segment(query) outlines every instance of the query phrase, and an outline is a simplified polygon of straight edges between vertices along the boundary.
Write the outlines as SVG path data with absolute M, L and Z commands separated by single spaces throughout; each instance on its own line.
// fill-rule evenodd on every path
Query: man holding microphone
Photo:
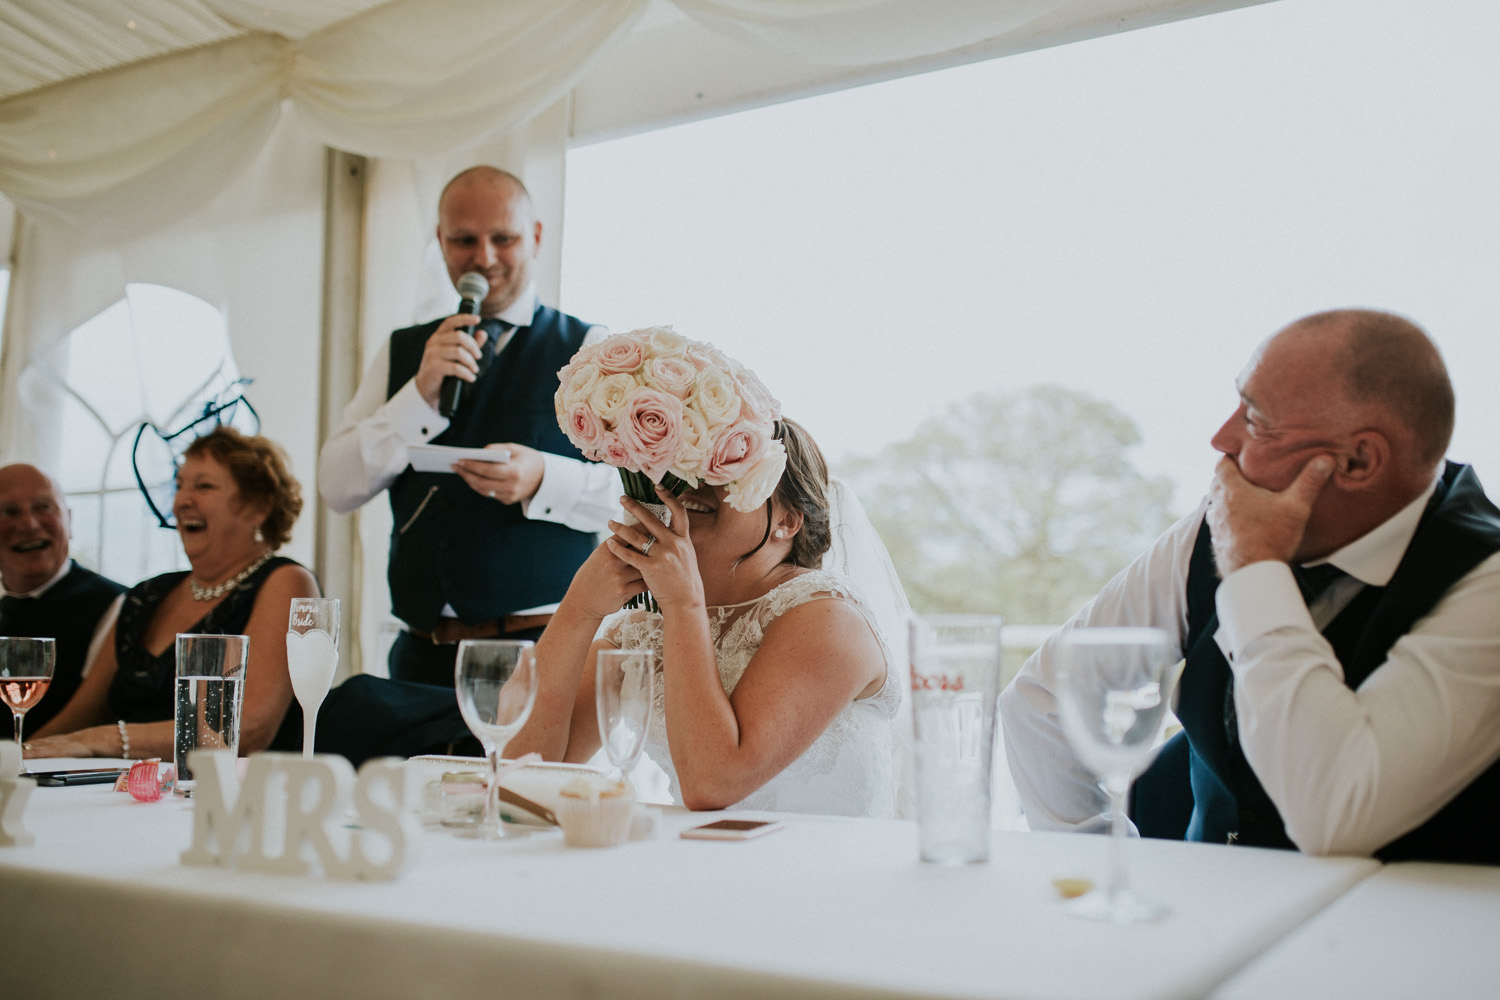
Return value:
M 318 474 L 320 493 L 332 509 L 347 513 L 388 489 L 394 518 L 388 574 L 394 612 L 407 626 L 390 650 L 392 678 L 451 686 L 457 641 L 467 638 L 534 636 L 546 618 L 516 613 L 559 601 L 574 573 L 596 545 L 595 535 L 618 510 L 619 476 L 608 467 L 585 462 L 557 425 L 553 403 L 558 371 L 582 345 L 602 339 L 606 331 L 539 303 L 532 274 L 544 228 L 520 179 L 492 166 L 475 166 L 453 177 L 439 197 L 437 236 L 447 269 L 467 308 L 447 318 L 396 331 L 376 354 L 338 428 L 321 449 Z M 420 472 L 410 466 L 409 447 L 428 444 L 495 449 L 503 461 L 460 460 L 447 472 Z

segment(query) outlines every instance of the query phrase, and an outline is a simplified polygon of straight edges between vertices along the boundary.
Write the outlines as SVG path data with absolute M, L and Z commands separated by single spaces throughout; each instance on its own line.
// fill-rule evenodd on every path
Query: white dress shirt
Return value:
M 114 624 L 125 598 L 123 592 L 114 598 L 101 616 L 94 629 L 80 676 L 87 676 L 91 669 L 109 631 Z M 13 594 L 6 590 L 0 581 L 0 596 L 9 596 L 16 599 L 38 599 L 72 571 L 74 561 L 70 558 L 65 560 L 60 570 L 49 580 L 25 594 Z
M 1500 757 L 1500 553 L 1488 558 L 1462 579 L 1390 649 L 1386 660 L 1354 691 L 1344 683 L 1342 667 L 1320 632 L 1366 585 L 1385 586 L 1395 572 L 1431 494 L 1431 489 L 1389 520 L 1325 560 L 1348 574 L 1307 607 L 1286 563 L 1256 562 L 1228 575 L 1215 593 L 1220 626 L 1214 637 L 1234 670 L 1239 739 L 1246 758 L 1280 813 L 1290 840 L 1307 853 L 1368 855 L 1423 823 Z M 1093 776 L 1074 757 L 1060 728 L 1054 695 L 1055 636 L 1035 652 L 1000 698 L 1003 730 L 1010 766 L 1033 829 L 1103 829 L 1106 801 Z M 1207 500 L 1116 577 L 1064 627 L 1153 624 L 1182 641 L 1187 627 L 1185 580 Z
M 319 491 L 326 503 L 337 512 L 349 513 L 388 488 L 409 463 L 407 447 L 427 443 L 447 429 L 449 421 L 423 399 L 412 378 L 387 400 L 390 359 L 389 337 L 379 347 L 339 425 L 321 449 L 318 466 Z M 545 472 L 536 493 L 520 505 L 528 519 L 551 521 L 579 531 L 595 533 L 604 530 L 605 522 L 620 513 L 621 482 L 617 469 L 541 451 Z M 537 296 L 533 285 L 496 317 L 515 326 L 529 325 L 536 310 Z M 595 344 L 609 335 L 606 327 L 592 326 L 585 337 L 584 345 Z M 500 336 L 495 349 L 497 355 L 506 348 L 513 334 L 512 330 Z

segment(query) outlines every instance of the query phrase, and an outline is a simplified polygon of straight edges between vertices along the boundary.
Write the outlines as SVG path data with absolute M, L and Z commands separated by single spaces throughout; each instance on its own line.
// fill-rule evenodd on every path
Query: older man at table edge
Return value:
M 35 732 L 69 702 L 116 613 L 124 587 L 84 567 L 70 557 L 71 516 L 61 489 L 51 477 L 32 465 L 17 463 L 0 468 L 0 603 L 0 635 L 56 639 L 54 676 L 46 694 L 24 717 L 26 733 Z
M 1297 849 L 1310 853 L 1500 863 L 1500 841 L 1493 824 L 1500 802 L 1500 517 L 1471 468 L 1444 460 L 1454 420 L 1454 395 L 1439 351 L 1420 328 L 1398 316 L 1366 310 L 1341 310 L 1305 317 L 1262 343 L 1239 379 L 1240 406 L 1211 440 L 1221 457 L 1208 499 L 1116 577 L 1064 627 L 1147 625 L 1164 628 L 1180 643 L 1184 659 L 1176 709 L 1183 728 L 1135 785 L 1131 815 L 1144 835 Z M 1094 779 L 1069 751 L 1058 722 L 1055 697 L 1056 643 L 1040 647 L 1001 697 L 1008 760 L 1032 826 L 1038 829 L 1090 829 L 1099 825 L 1103 799 Z
M 473 270 L 490 283 L 476 315 L 464 313 L 395 332 L 377 354 L 319 458 L 319 489 L 326 503 L 347 513 L 388 489 L 394 518 L 388 574 L 394 614 L 407 625 L 390 649 L 391 678 L 452 686 L 455 641 L 483 637 L 532 638 L 547 619 L 515 614 L 559 600 L 610 516 L 618 512 L 619 481 L 614 469 L 586 462 L 558 427 L 553 403 L 558 371 L 581 346 L 603 337 L 606 331 L 539 303 L 531 272 L 542 239 L 542 225 L 521 179 L 494 167 L 476 165 L 451 179 L 439 198 L 437 238 L 451 280 Z M 453 474 L 420 472 L 408 466 L 409 446 L 427 444 L 506 448 L 507 462 L 458 461 Z M 440 391 L 445 378 L 461 379 L 459 402 L 450 417 L 440 414 Z

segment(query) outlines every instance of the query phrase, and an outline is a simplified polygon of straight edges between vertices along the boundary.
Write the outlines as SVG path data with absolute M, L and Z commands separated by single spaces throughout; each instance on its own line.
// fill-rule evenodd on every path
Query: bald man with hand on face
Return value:
M 53 679 L 46 694 L 23 718 L 26 733 L 36 732 L 70 700 L 118 610 L 122 586 L 83 567 L 70 558 L 70 514 L 60 488 L 49 476 L 30 464 L 13 464 L 0 467 L 0 635 L 56 639 Z
M 1500 863 L 1493 818 L 1500 810 L 1500 514 L 1469 467 L 1444 460 L 1454 421 L 1454 395 L 1441 355 L 1423 330 L 1401 317 L 1367 310 L 1343 310 L 1306 316 L 1262 344 L 1238 380 L 1240 405 L 1211 441 L 1221 455 L 1207 499 L 1113 580 L 1064 627 L 1155 625 L 1176 638 L 1185 659 L 1175 707 L 1183 726 L 1133 788 L 1131 817 L 1143 835 L 1374 857 Z M 1058 723 L 1056 638 L 1042 645 L 1002 695 L 1001 708 L 1009 762 L 1033 829 L 1101 830 L 1104 800 L 1094 778 L 1071 753 Z

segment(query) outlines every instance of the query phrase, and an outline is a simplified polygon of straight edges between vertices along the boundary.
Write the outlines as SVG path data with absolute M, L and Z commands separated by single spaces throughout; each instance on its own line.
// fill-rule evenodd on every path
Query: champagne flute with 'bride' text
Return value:
M 340 618 L 340 603 L 338 599 L 318 598 L 295 598 L 291 600 L 287 640 L 287 662 L 294 693 L 303 711 L 303 755 L 310 758 L 314 751 L 314 739 L 318 711 L 330 687 L 337 667 Z

